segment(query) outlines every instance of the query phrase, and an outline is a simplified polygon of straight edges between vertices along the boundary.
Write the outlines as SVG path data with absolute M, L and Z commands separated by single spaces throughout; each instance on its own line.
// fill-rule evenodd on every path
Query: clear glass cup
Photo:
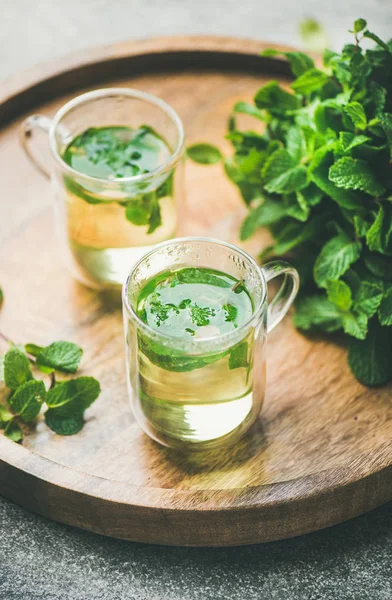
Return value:
M 100 289 L 121 285 L 129 271 L 129 267 L 157 243 L 170 239 L 175 236 L 184 199 L 183 171 L 184 143 L 184 132 L 182 123 L 176 112 L 166 103 L 153 95 L 132 89 L 120 88 L 106 88 L 80 95 L 63 106 L 52 119 L 39 115 L 30 116 L 22 123 L 21 140 L 27 154 L 41 172 L 51 178 L 55 197 L 55 217 L 58 231 L 72 271 L 77 278 L 89 286 Z M 83 174 L 70 167 L 61 157 L 70 142 L 79 134 L 91 127 L 102 127 L 123 126 L 137 128 L 143 125 L 149 125 L 164 139 L 169 149 L 169 156 L 156 168 L 148 173 L 119 179 L 101 179 Z M 127 217 L 127 207 L 140 202 L 148 202 L 151 209 L 160 213 L 161 224 L 150 234 L 148 225 L 131 222 Z M 32 136 L 35 129 L 43 130 L 48 134 L 52 165 L 48 166 L 41 156 Z
M 216 446 L 236 439 L 250 428 L 256 419 L 263 403 L 266 382 L 265 353 L 267 335 L 280 321 L 287 312 L 295 297 L 299 286 L 299 276 L 295 269 L 283 261 L 272 261 L 261 267 L 245 252 L 228 243 L 207 238 L 181 238 L 159 245 L 145 256 L 134 266 L 123 287 L 123 304 L 128 388 L 132 407 L 138 423 L 149 436 L 164 445 L 174 447 L 202 448 Z M 150 279 L 163 272 L 176 270 L 183 267 L 213 268 L 244 281 L 253 301 L 253 314 L 249 321 L 230 332 L 204 338 L 178 339 L 151 328 L 137 316 L 137 302 L 140 291 Z M 280 275 L 284 276 L 281 287 L 269 305 L 267 301 L 267 282 Z M 241 346 L 241 355 L 247 358 L 238 367 L 229 359 L 233 351 Z

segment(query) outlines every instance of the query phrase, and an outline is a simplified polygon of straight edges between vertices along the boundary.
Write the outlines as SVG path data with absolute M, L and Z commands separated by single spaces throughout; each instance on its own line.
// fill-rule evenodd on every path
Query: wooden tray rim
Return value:
M 374 483 L 377 488 L 381 474 L 385 478 L 380 495 L 373 498 L 372 508 L 392 498 L 392 461 L 388 462 L 382 455 L 387 444 L 379 448 L 377 454 L 371 456 L 364 454 L 355 458 L 356 468 L 354 477 L 348 464 L 306 476 L 275 483 L 246 488 L 210 490 L 186 490 L 146 487 L 104 478 L 68 467 L 20 446 L 0 435 L 0 464 L 23 473 L 44 484 L 99 501 L 160 510 L 171 511 L 214 513 L 222 511 L 245 512 L 262 508 L 287 506 L 293 499 L 305 505 L 317 498 L 332 496 L 338 488 L 350 488 L 352 497 L 362 488 L 369 488 Z M 271 47 L 281 50 L 289 50 L 285 46 L 232 37 L 208 36 L 169 36 L 110 45 L 74 54 L 52 61 L 11 77 L 0 88 L 0 108 L 6 109 L 0 117 L 0 127 L 4 127 L 12 120 L 38 103 L 44 102 L 43 89 L 47 86 L 56 88 L 53 98 L 71 89 L 64 87 L 64 81 L 74 73 L 87 72 L 90 67 L 124 61 L 147 55 L 151 57 L 181 53 L 192 55 L 207 53 L 241 56 L 245 59 L 257 56 L 262 48 Z M 260 68 L 274 61 L 281 73 L 289 73 L 285 59 L 258 58 Z M 101 495 L 91 495 L 88 491 L 91 482 Z M 96 80 L 93 74 L 82 82 L 88 86 Z M 74 482 L 70 485 L 65 473 L 75 473 Z M 30 102 L 25 102 L 27 94 L 32 91 Z M 213 497 L 214 508 L 209 507 L 209 502 Z M 232 498 L 235 491 L 240 492 L 237 498 Z M 75 87 L 82 85 L 80 80 Z M 337 516 L 336 523 L 342 519 Z

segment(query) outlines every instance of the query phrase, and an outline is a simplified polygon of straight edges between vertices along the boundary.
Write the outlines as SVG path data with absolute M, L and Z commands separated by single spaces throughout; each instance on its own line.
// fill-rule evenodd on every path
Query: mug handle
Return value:
M 48 134 L 52 123 L 51 119 L 42 115 L 36 114 L 30 116 L 24 120 L 20 128 L 19 133 L 21 144 L 27 156 L 33 164 L 46 178 L 50 179 L 50 172 L 46 165 L 44 160 L 39 152 L 33 151 L 33 134 L 36 129 L 43 131 Z
M 267 283 L 276 277 L 284 274 L 284 278 L 281 286 L 268 307 L 267 328 L 268 334 L 281 321 L 288 311 L 296 296 L 299 288 L 300 279 L 297 270 L 284 261 L 278 260 L 271 261 L 262 266 L 261 270 Z

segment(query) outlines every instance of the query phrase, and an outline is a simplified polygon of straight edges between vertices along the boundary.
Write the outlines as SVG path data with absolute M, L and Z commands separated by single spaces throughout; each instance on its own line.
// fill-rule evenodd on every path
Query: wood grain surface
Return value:
M 271 540 L 306 533 L 351 518 L 392 498 L 392 387 L 369 390 L 355 381 L 348 368 L 344 348 L 336 341 L 304 336 L 294 330 L 288 317 L 269 338 L 267 395 L 259 421 L 250 433 L 233 448 L 189 457 L 160 447 L 140 432 L 131 414 L 126 390 L 120 297 L 90 291 L 72 279 L 63 265 L 53 231 L 50 186 L 27 161 L 16 139 L 22 114 L 38 110 L 49 116 L 76 93 L 104 85 L 127 85 L 154 93 L 173 105 L 183 119 L 189 143 L 202 140 L 219 143 L 223 149 L 227 115 L 236 100 L 250 100 L 258 86 L 272 78 L 284 79 L 288 65 L 256 57 L 263 44 L 232 39 L 198 37 L 156 40 L 120 45 L 37 70 L 27 79 L 19 77 L 2 90 L 0 101 L 0 176 L 4 186 L 0 202 L 0 231 L 3 241 L 0 280 L 6 296 L 0 316 L 0 329 L 15 340 L 47 344 L 56 339 L 70 339 L 84 347 L 83 372 L 100 379 L 103 393 L 87 414 L 87 422 L 81 434 L 67 438 L 54 435 L 41 421 L 27 430 L 23 447 L 0 436 L 0 492 L 9 499 L 53 519 L 110 536 L 139 541 L 183 545 L 236 545 Z M 186 171 L 187 205 L 183 234 L 208 234 L 238 243 L 237 230 L 245 211 L 234 188 L 227 182 L 219 166 L 205 168 L 189 163 Z M 264 231 L 244 247 L 254 253 L 268 242 L 268 235 Z

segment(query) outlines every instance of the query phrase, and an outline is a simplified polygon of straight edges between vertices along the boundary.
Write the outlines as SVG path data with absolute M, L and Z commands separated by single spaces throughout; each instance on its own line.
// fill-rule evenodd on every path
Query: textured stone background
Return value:
M 103 538 L 50 522 L 0 499 L 0 600 L 248 600 L 392 600 L 392 504 L 388 505 L 352 521 L 325 531 L 295 539 L 264 545 L 234 549 L 173 549 L 127 543 Z M 234 35 L 298 45 L 298 22 L 305 17 L 315 17 L 327 27 L 332 46 L 338 48 L 347 38 L 346 31 L 357 16 L 367 17 L 372 30 L 385 37 L 392 36 L 392 0 L 328 0 L 276 1 L 258 0 L 52 0 L 0 0 L 0 79 L 39 62 L 94 45 L 147 36 L 192 33 Z

